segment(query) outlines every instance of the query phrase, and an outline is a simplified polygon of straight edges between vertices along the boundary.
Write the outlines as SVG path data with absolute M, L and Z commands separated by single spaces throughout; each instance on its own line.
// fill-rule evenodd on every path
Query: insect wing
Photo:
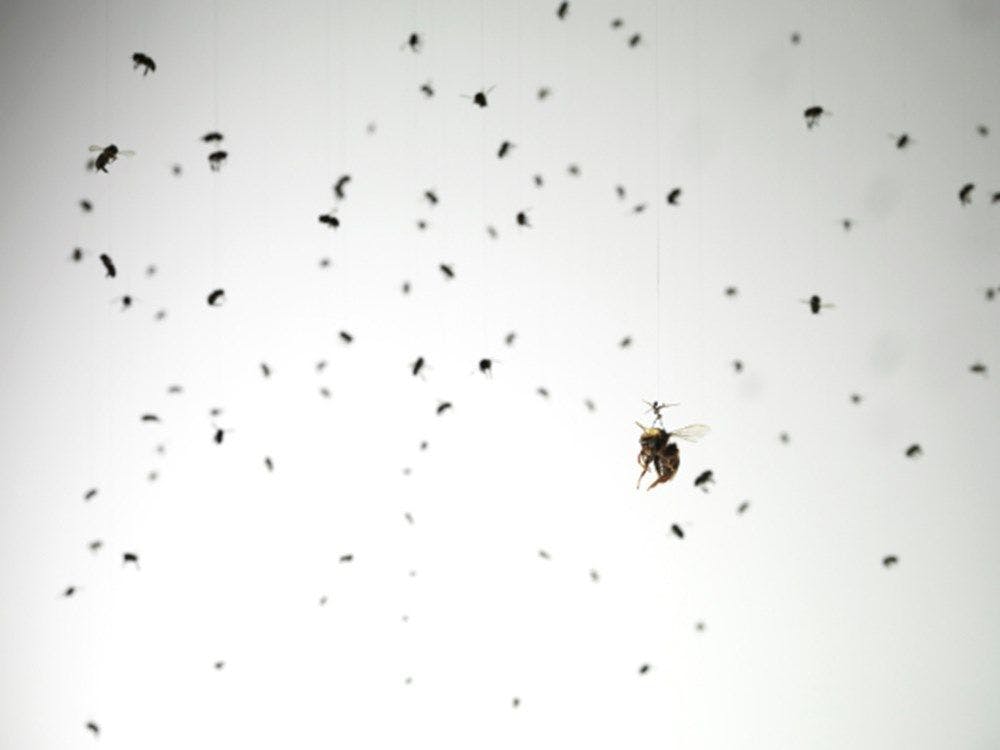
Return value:
M 94 152 L 99 152 L 104 151 L 105 147 L 97 145 L 93 145 L 89 147 L 89 151 Z
M 693 424 L 669 432 L 671 436 L 691 442 L 695 442 L 708 434 L 710 430 L 709 426 L 702 424 Z

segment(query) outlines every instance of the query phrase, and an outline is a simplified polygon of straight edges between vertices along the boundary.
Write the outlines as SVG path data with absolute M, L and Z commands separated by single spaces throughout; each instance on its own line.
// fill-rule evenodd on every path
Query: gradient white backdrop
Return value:
M 968 372 L 973 361 L 999 366 L 998 302 L 985 301 L 985 287 L 999 285 L 1000 169 L 1000 9 L 995 2 L 573 2 L 561 22 L 554 2 L 7 2 L 0 9 L 0 342 L 4 356 L 0 522 L 0 747 L 92 747 L 86 721 L 101 725 L 100 747 L 995 748 L 1000 742 L 997 380 Z M 683 446 L 679 477 L 650 493 L 635 490 L 638 420 L 650 399 L 678 402 L 667 423 L 707 422 L 714 430 L 699 446 Z M 91 143 L 136 150 L 100 175 L 83 170 Z M 337 231 L 315 221 L 334 205 L 330 184 L 351 173 Z M 221 130 L 229 161 L 212 174 L 201 134 Z M 159 67 L 145 79 L 130 66 L 133 51 L 150 53 Z M 814 317 L 799 300 L 815 292 L 837 305 Z M 815 103 L 833 112 L 808 131 L 801 111 Z M 709 467 L 718 481 L 707 495 L 691 485 Z M 460 97 L 494 85 L 485 110 Z M 106 280 L 97 257 L 114 257 L 120 275 Z M 419 55 L 400 47 L 414 30 L 425 40 Z M 960 207 L 957 190 L 974 181 L 973 205 Z M 222 286 L 227 304 L 210 309 L 204 297 Z M 476 371 L 480 357 L 496 360 L 491 380 Z M 120 564 L 126 550 L 140 555 L 141 571 Z M 408 373 L 418 355 L 428 362 L 423 379 Z M 680 208 L 663 201 L 672 187 L 683 187 Z M 517 227 L 514 214 L 528 208 L 532 228 Z M 503 139 L 516 144 L 504 161 L 494 155 Z M 112 300 L 125 293 L 137 300 L 127 312 Z M 913 461 L 902 454 L 915 441 L 925 454 Z M 900 152 L 889 133 L 914 139 Z

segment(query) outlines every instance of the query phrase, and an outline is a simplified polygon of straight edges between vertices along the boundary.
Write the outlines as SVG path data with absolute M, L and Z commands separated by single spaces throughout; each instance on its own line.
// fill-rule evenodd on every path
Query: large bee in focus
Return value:
M 671 431 L 655 426 L 647 427 L 636 421 L 639 428 L 643 430 L 640 440 L 641 449 L 638 455 L 638 463 L 643 468 L 637 483 L 637 490 L 640 486 L 642 479 L 652 466 L 658 477 L 646 488 L 649 490 L 672 479 L 679 469 L 680 461 L 678 444 L 671 440 L 677 437 L 694 443 L 709 432 L 710 427 L 703 424 L 693 424 Z

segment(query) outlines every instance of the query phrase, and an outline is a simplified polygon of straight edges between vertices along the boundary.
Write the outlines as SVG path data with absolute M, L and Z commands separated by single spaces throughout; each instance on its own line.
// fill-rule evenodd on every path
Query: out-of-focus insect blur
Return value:
M 641 484 L 642 479 L 652 466 L 658 477 L 646 488 L 648 490 L 673 478 L 679 469 L 680 459 L 678 445 L 671 439 L 678 438 L 692 442 L 696 441 L 708 433 L 710 428 L 703 424 L 696 424 L 670 431 L 657 427 L 647 427 L 636 421 L 642 432 L 640 439 L 641 450 L 638 455 L 638 463 L 643 468 L 637 483 L 637 490 Z

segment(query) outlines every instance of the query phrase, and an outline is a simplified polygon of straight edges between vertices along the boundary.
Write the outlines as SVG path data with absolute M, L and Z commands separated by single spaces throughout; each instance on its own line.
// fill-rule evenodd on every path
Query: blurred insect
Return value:
M 905 454 L 908 457 L 913 458 L 921 456 L 923 452 L 921 446 L 918 444 L 913 444 L 906 449 Z
M 423 196 L 428 202 L 431 206 L 437 205 L 439 201 L 436 191 L 431 189 L 424 191 Z
M 366 133 L 369 135 L 374 135 L 376 131 L 377 127 L 376 122 L 369 122 L 366 128 Z
M 526 227 L 531 229 L 531 225 L 528 218 L 527 211 L 528 210 L 521 211 L 516 214 L 516 222 L 518 226 Z
M 112 300 L 112 302 L 120 302 L 122 311 L 129 309 L 133 304 L 135 300 L 131 295 L 127 294 L 117 297 Z
M 207 302 L 209 306 L 217 307 L 220 303 L 224 301 L 225 295 L 225 291 L 220 288 L 212 291 L 207 297 Z
M 591 569 L 589 573 L 590 577 L 593 582 L 599 582 L 600 578 L 599 572 L 595 569 Z
M 151 57 L 141 52 L 135 52 L 131 58 L 134 64 L 133 69 L 143 68 L 143 74 L 144 78 L 149 72 L 155 72 L 156 68 L 156 63 Z
M 409 294 L 411 290 L 411 285 L 409 281 L 404 281 L 401 287 L 401 292 L 405 295 Z
M 318 221 L 329 226 L 334 229 L 340 226 L 340 221 L 332 209 L 329 213 L 318 215 Z
M 433 97 L 435 92 L 432 85 L 432 81 L 428 81 L 421 85 L 419 90 L 424 94 L 427 99 Z
M 584 400 L 584 404 L 588 411 L 592 412 L 596 411 L 596 405 L 594 401 L 588 398 Z
M 551 89 L 543 86 L 538 89 L 536 95 L 538 100 L 542 101 L 548 98 L 551 94 Z
M 167 312 L 165 309 L 162 309 L 157 311 L 154 315 L 154 320 L 161 321 L 165 319 Z
M 354 339 L 353 335 L 346 331 L 341 330 L 338 335 L 340 339 L 346 344 L 352 343 Z
M 180 176 L 183 170 L 181 165 L 176 163 L 171 166 L 171 171 L 174 176 Z
M 710 491 L 708 485 L 715 483 L 713 470 L 704 470 L 694 481 L 694 486 L 701 489 L 704 493 Z
M 677 524 L 671 524 L 671 531 L 678 539 L 683 539 L 685 535 L 683 529 Z
M 493 239 L 497 239 L 498 233 L 495 227 L 489 224 L 486 228 L 487 234 Z
M 212 171 L 219 171 L 227 158 L 228 154 L 225 150 L 217 150 L 208 155 L 208 159 L 210 167 Z
M 539 557 L 546 560 L 550 560 L 551 558 L 550 554 L 545 550 L 539 550 L 538 553 Z
M 534 174 L 533 179 L 534 185 L 538 188 L 543 187 L 544 182 L 542 174 Z
M 572 176 L 576 177 L 580 176 L 581 172 L 580 167 L 576 164 L 571 164 L 567 166 L 567 173 Z
M 321 387 L 319 390 L 320 395 L 324 398 L 330 399 L 331 395 L 331 391 L 326 387 Z
M 556 16 L 561 20 L 565 19 L 569 8 L 569 2 L 565 1 L 561 2 L 556 11 Z
M 95 554 L 100 551 L 103 546 L 103 542 L 100 540 L 93 540 L 88 544 L 88 548 L 91 552 Z
M 90 213 L 93 209 L 93 205 L 90 200 L 86 199 L 81 199 L 79 202 L 79 206 L 84 213 Z
M 100 732 L 100 728 L 95 722 L 91 721 L 86 723 L 85 728 L 92 732 L 95 738 L 99 736 Z
M 850 399 L 853 404 L 860 404 L 863 399 L 862 395 L 857 393 L 853 393 L 850 395 Z
M 261 362 L 260 367 L 263 377 L 267 378 L 271 376 L 272 372 L 270 366 L 265 362 Z
M 619 18 L 614 18 L 610 23 L 610 27 L 613 29 L 618 29 L 622 27 L 624 23 L 623 19 Z
M 145 422 L 160 422 L 160 418 L 155 414 L 149 413 L 141 415 L 140 421 Z
M 265 456 L 264 461 L 265 466 L 269 472 L 273 472 L 274 468 L 273 460 L 269 456 Z
M 492 86 L 487 89 L 478 91 L 472 96 L 462 94 L 461 97 L 471 99 L 474 105 L 483 108 L 488 106 L 487 94 L 489 94 L 496 86 Z
M 646 203 L 640 203 L 633 206 L 631 213 L 636 214 L 640 214 L 644 212 L 649 205 Z
M 646 674 L 650 669 L 651 668 L 649 664 L 642 664 L 639 669 L 639 674 Z
M 634 342 L 630 336 L 625 336 L 620 340 L 619 344 L 620 348 L 628 348 Z
M 436 414 L 439 415 L 443 414 L 446 411 L 453 408 L 452 403 L 447 401 L 441 401 L 436 408 Z
M 201 137 L 201 140 L 206 143 L 217 143 L 223 141 L 223 136 L 220 132 L 216 131 L 212 131 L 208 133 Z
M 167 393 L 170 394 L 179 394 L 183 393 L 183 387 L 177 384 L 173 384 L 168 386 Z
M 841 220 L 841 224 L 845 232 L 849 232 L 852 228 L 854 224 L 853 220 L 849 218 L 845 218 Z
M 505 140 L 501 144 L 497 152 L 497 157 L 501 159 L 505 157 L 514 146 L 511 142 Z
M 807 128 L 811 129 L 818 124 L 820 118 L 824 115 L 828 115 L 833 114 L 818 105 L 813 105 L 804 110 L 803 114 L 806 120 Z
M 630 48 L 634 48 L 638 46 L 641 42 L 642 38 L 640 33 L 634 33 L 628 40 L 628 44 Z
M 732 365 L 734 369 L 734 371 L 738 374 L 742 372 L 744 368 L 744 364 L 741 360 L 737 359 L 732 361 Z
M 213 441 L 217 444 L 222 444 L 223 442 L 225 433 L 233 430 L 227 430 L 214 425 L 213 424 L 214 430 L 213 437 Z
M 484 358 L 479 360 L 478 364 L 478 368 L 480 372 L 488 377 L 492 376 L 492 360 L 488 358 Z
M 883 558 L 882 563 L 885 568 L 890 568 L 898 563 L 898 557 L 895 555 L 888 555 Z
M 422 219 L 416 222 L 416 223 L 418 230 L 423 231 L 427 229 L 428 225 L 426 221 Z
M 155 276 L 158 270 L 156 265 L 151 264 L 146 267 L 145 272 L 146 276 L 149 277 Z
M 512 331 L 504 336 L 504 341 L 507 346 L 512 346 L 515 341 L 517 336 L 516 332 Z
M 991 287 L 987 287 L 985 290 L 985 297 L 986 301 L 993 301 L 996 295 L 996 291 Z
M 416 32 L 414 32 L 409 35 L 407 39 L 400 48 L 401 50 L 407 47 L 415 53 L 419 53 L 422 47 L 422 37 Z
M 331 259 L 325 256 L 319 260 L 319 267 L 324 269 L 330 267 L 332 263 Z
M 640 437 L 640 451 L 637 459 L 642 471 L 636 485 L 638 489 L 644 476 L 652 466 L 658 477 L 646 488 L 648 490 L 673 478 L 678 471 L 680 463 L 679 447 L 671 438 L 678 438 L 689 441 L 695 442 L 709 432 L 708 426 L 701 424 L 690 425 L 673 431 L 667 431 L 660 427 L 647 427 L 636 421 L 636 425 L 643 431 Z
M 790 443 L 790 437 L 789 433 L 785 432 L 781 432 L 779 435 L 779 439 L 782 443 L 786 444 Z
M 345 191 L 346 185 L 350 182 L 352 178 L 350 174 L 342 174 L 337 180 L 332 187 L 335 198 L 338 200 L 343 200 L 346 196 Z
M 516 696 L 512 698 L 512 707 L 514 708 L 518 708 L 520 704 L 520 699 Z
M 743 501 L 737 507 L 736 512 L 739 516 L 743 514 L 749 509 L 750 505 L 749 501 Z
M 809 305 L 812 314 L 818 314 L 822 308 L 831 308 L 835 306 L 831 303 L 823 303 L 819 295 L 812 295 L 809 299 L 799 300 L 801 302 Z
M 340 563 L 351 562 L 353 559 L 353 554 L 345 554 L 340 556 L 339 561 Z
M 988 127 L 984 124 L 979 124 L 976 129 L 978 134 L 983 137 L 987 137 L 990 132 Z
M 971 204 L 971 194 L 975 186 L 974 183 L 965 183 L 958 193 L 959 200 L 962 206 Z
M 695 625 L 695 630 L 698 632 L 704 632 L 706 627 L 704 622 L 702 621 L 698 621 Z
M 75 586 L 68 586 L 63 590 L 62 595 L 65 598 L 72 597 L 79 589 Z
M 99 257 L 105 269 L 105 277 L 115 278 L 117 272 L 114 264 L 109 255 L 102 253 Z
M 682 191 L 681 187 L 676 187 L 669 192 L 666 197 L 666 202 L 670 205 L 676 206 L 680 205 L 679 201 Z
M 411 513 L 409 512 L 405 512 L 404 515 L 405 520 L 411 525 L 415 524 L 414 523 L 414 519 Z
M 550 396 L 550 392 L 544 387 L 538 387 L 535 392 L 542 397 L 548 399 Z
M 440 270 L 447 280 L 456 277 L 453 269 L 450 265 L 446 264 L 440 264 L 439 267 Z
M 1000 191 L 997 191 L 991 194 L 991 204 L 995 204 L 1000 203 Z
M 624 186 L 620 184 L 615 186 L 615 193 L 619 200 L 624 200 L 626 196 L 626 190 Z
M 221 670 L 223 669 L 225 665 L 225 661 L 219 660 L 220 661 L 215 661 L 213 665 L 216 670 Z
M 724 292 L 725 296 L 729 297 L 733 297 L 737 296 L 738 292 L 738 288 L 734 286 L 730 286 L 725 288 Z
M 793 32 L 790 36 L 790 40 L 793 45 L 798 45 L 801 40 L 801 36 L 799 32 Z
M 91 488 L 86 491 L 83 497 L 84 501 L 89 501 L 95 497 L 98 493 L 98 488 Z
M 70 260 L 74 262 L 80 262 L 84 256 L 84 252 L 82 248 L 78 247 L 74 247 L 71 253 Z
M 977 374 L 983 374 L 984 376 L 988 375 L 988 369 L 986 365 L 981 362 L 976 362 L 969 367 L 970 372 Z
M 133 563 L 138 571 L 139 567 L 139 559 L 136 553 L 129 552 L 125 552 L 123 555 L 122 564 L 123 566 L 129 563 Z
M 108 173 L 107 166 L 111 163 L 117 160 L 118 156 L 122 155 L 127 156 L 133 156 L 136 152 L 128 150 L 120 150 L 114 143 L 103 147 L 96 145 L 92 145 L 89 150 L 93 152 L 100 152 L 95 160 L 95 170 L 101 172 Z
M 906 133 L 903 133 L 898 135 L 890 134 L 890 137 L 894 139 L 895 147 L 900 150 L 906 149 L 910 144 L 912 139 L 910 135 Z

